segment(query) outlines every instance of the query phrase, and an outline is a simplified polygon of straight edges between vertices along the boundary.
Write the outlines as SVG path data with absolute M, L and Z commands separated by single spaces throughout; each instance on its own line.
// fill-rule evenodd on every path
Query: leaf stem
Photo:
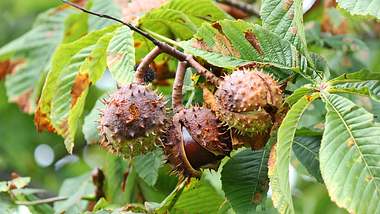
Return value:
M 168 44 L 178 47 L 180 47 L 180 44 L 176 41 L 162 35 L 150 30 L 145 28 L 140 28 L 142 29 L 153 36 L 154 37 L 155 37 L 160 40 L 167 43 Z

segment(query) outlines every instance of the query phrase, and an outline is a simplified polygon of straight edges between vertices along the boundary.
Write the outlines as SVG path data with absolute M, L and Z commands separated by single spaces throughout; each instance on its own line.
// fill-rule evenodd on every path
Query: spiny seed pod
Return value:
M 200 177 L 200 168 L 207 168 L 216 169 L 219 165 L 220 161 L 224 156 L 229 155 L 232 148 L 229 132 L 222 126 L 217 118 L 211 110 L 203 107 L 193 107 L 189 109 L 184 109 L 175 114 L 170 128 L 163 141 L 164 150 L 168 161 L 179 175 L 194 177 Z
M 163 131 L 166 117 L 165 114 L 166 109 L 164 99 L 147 87 L 143 85 L 133 83 L 119 89 L 111 95 L 108 99 L 104 100 L 105 108 L 100 117 L 100 125 L 101 145 L 113 153 L 119 154 L 125 158 L 141 154 L 154 149 L 158 137 Z
M 281 106 L 282 102 L 282 93 L 280 87 L 276 81 L 270 76 L 257 69 L 253 70 L 243 69 L 234 71 L 232 74 L 227 76 L 221 81 L 215 94 L 216 102 L 216 113 L 219 119 L 227 123 L 230 127 L 234 127 L 241 132 L 246 133 L 258 133 L 267 130 L 272 124 L 271 114 Z

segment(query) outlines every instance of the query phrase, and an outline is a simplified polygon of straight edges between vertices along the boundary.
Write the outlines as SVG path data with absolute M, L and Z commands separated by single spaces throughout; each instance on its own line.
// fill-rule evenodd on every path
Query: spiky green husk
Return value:
M 217 101 L 223 108 L 233 112 L 246 112 L 253 111 L 270 106 L 278 108 L 282 105 L 282 94 L 279 84 L 269 75 L 264 73 L 260 70 L 255 69 L 253 70 L 243 69 L 241 70 L 236 70 L 230 75 L 225 76 L 224 79 L 219 86 L 215 94 Z
M 258 133 L 262 133 L 272 126 L 272 120 L 271 115 L 266 112 L 262 110 L 258 111 L 254 111 L 242 113 L 238 113 L 226 110 L 217 103 L 216 104 L 216 114 L 219 119 L 224 122 L 230 127 L 237 129 L 239 133 L 243 133 L 247 135 L 254 135 Z
M 215 94 L 215 105 L 214 109 L 219 119 L 228 124 L 229 127 L 235 128 L 242 133 L 252 135 L 263 132 L 272 126 L 272 112 L 267 112 L 266 109 L 271 109 L 275 111 L 281 106 L 283 101 L 281 89 L 277 82 L 269 75 L 264 73 L 260 70 L 255 69 L 253 70 L 243 69 L 234 71 L 231 75 L 226 76 L 219 86 Z
M 166 114 L 165 103 L 162 98 L 146 86 L 132 83 L 119 89 L 111 95 L 108 99 L 104 100 L 105 108 L 100 117 L 100 125 L 101 145 L 111 152 L 122 156 L 126 158 L 132 157 L 153 150 L 160 134 L 163 132 L 166 118 Z
M 148 136 L 131 139 L 123 141 L 119 140 L 115 140 L 110 136 L 111 134 L 107 135 L 102 135 L 100 142 L 100 145 L 108 151 L 113 154 L 118 155 L 126 159 L 143 154 L 144 154 L 157 148 L 157 143 L 154 143 L 158 140 L 157 135 L 149 134 Z

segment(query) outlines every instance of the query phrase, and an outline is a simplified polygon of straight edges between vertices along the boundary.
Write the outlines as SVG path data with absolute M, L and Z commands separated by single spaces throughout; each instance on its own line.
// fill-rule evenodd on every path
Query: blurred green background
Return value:
M 53 134 L 45 133 L 38 133 L 34 127 L 33 116 L 22 113 L 16 105 L 8 103 L 4 87 L 4 81 L 0 81 L 0 180 L 9 180 L 11 172 L 15 172 L 22 176 L 32 176 L 32 186 L 39 188 L 47 189 L 51 195 L 56 195 L 63 181 L 67 178 L 80 175 L 91 170 L 92 165 L 86 156 L 89 151 L 82 137 L 78 137 L 74 154 L 69 156 L 64 148 L 63 139 Z M 58 5 L 59 1 L 43 0 L 26 1 L 22 0 L 1 0 L 0 5 L 0 47 L 23 34 L 30 29 L 36 16 L 41 12 L 51 7 Z M 294 164 L 296 169 L 292 170 L 292 180 L 295 187 L 295 205 L 298 213 L 347 213 L 343 210 L 338 208 L 329 198 L 324 186 L 315 182 L 295 159 Z M 334 67 L 333 72 L 345 71 L 343 62 L 347 57 L 354 63 L 348 68 L 355 70 L 367 66 L 373 70 L 380 69 L 380 63 L 375 60 L 380 58 L 380 42 L 375 39 L 368 39 L 357 53 L 343 53 L 332 50 L 323 50 L 320 41 L 319 32 L 314 32 L 318 27 L 306 27 L 310 49 L 323 55 L 329 60 L 329 65 Z M 305 18 L 313 19 L 321 15 L 321 11 L 310 14 Z M 330 46 L 341 45 L 330 38 L 325 40 Z M 380 107 L 375 105 L 368 105 L 373 109 L 375 114 L 379 115 Z M 313 118 L 306 118 L 305 122 L 311 122 L 321 115 L 313 115 Z M 366 28 L 359 28 L 360 32 Z M 352 25 L 355 30 L 356 25 Z
M 33 121 L 33 116 L 25 114 L 14 104 L 9 104 L 7 98 L 4 86 L 4 81 L 0 81 L 0 180 L 8 180 L 12 172 L 15 172 L 21 176 L 28 176 L 32 177 L 32 185 L 39 188 L 46 188 L 53 194 L 57 193 L 62 182 L 66 178 L 83 174 L 91 169 L 80 159 L 81 154 L 76 154 L 69 156 L 65 150 L 62 138 L 49 133 L 38 133 L 35 128 Z M 47 9 L 58 5 L 59 1 L 43 0 L 26 1 L 24 0 L 16 0 L 12 1 L 0 1 L 0 27 L 1 31 L 0 36 L 0 47 L 17 38 L 26 32 L 30 29 L 37 15 Z M 78 142 L 78 148 L 85 146 L 83 140 Z

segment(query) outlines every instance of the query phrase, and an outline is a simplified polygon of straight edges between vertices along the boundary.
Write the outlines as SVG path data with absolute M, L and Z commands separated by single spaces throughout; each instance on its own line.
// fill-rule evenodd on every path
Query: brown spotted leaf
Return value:
M 264 0 L 262 4 L 261 10 L 260 14 L 263 22 L 263 27 L 275 33 L 281 37 L 291 42 L 300 51 L 305 54 L 307 53 L 306 41 L 305 36 L 303 24 L 303 17 L 302 0 Z
M 220 42 L 215 43 L 215 45 L 212 49 L 213 52 L 215 52 L 219 53 L 223 55 L 229 55 L 233 57 L 239 58 L 240 56 L 240 52 L 235 49 L 230 41 L 226 36 L 221 33 L 217 32 L 215 35 L 215 40 Z
M 75 77 L 74 84 L 71 90 L 71 98 L 72 96 L 71 102 L 71 106 L 74 106 L 77 102 L 78 99 L 85 90 L 89 87 L 91 83 L 89 78 L 89 74 L 87 73 L 80 73 Z
M 0 62 L 0 80 L 4 79 L 7 74 L 9 74 L 16 73 L 19 66 L 23 66 L 21 65 L 25 64 L 25 61 L 21 59 L 11 60 L 10 59 Z
M 46 131 L 54 133 L 56 132 L 55 129 L 50 121 L 50 120 L 46 114 L 41 112 L 38 108 L 36 112 L 35 111 L 34 119 L 35 125 L 38 131 Z
M 211 64 L 221 67 L 234 69 L 232 68 L 250 65 L 263 66 L 267 65 L 285 69 L 295 69 L 303 66 L 305 59 L 296 49 L 293 45 L 289 42 L 258 25 L 254 25 L 243 21 L 236 21 L 225 20 L 209 25 L 203 25 L 194 36 L 192 40 L 180 43 L 182 48 L 191 54 L 205 59 Z
M 380 124 L 374 122 L 374 116 L 348 99 L 337 95 L 333 95 L 323 94 L 322 98 L 326 105 L 327 112 L 324 131 L 319 156 L 321 173 L 331 199 L 338 204 L 338 206 L 346 208 L 351 213 L 376 213 L 380 212 L 380 131 Z
M 45 74 L 49 67 L 52 54 L 56 47 L 61 41 L 63 37 L 65 17 L 67 17 L 75 11 L 64 6 L 60 6 L 60 7 L 52 9 L 40 15 L 35 22 L 33 28 L 28 32 L 19 38 L 13 41 L 0 49 L 0 79 L 7 75 L 6 78 L 5 83 L 9 100 L 18 104 L 22 110 L 31 113 L 35 110 L 36 104 L 40 91 L 41 85 L 44 81 Z
M 89 86 L 97 81 L 102 75 L 106 68 L 106 52 L 108 44 L 112 37 L 113 33 L 117 26 L 109 26 L 109 27 L 90 33 L 78 40 L 74 42 L 60 45 L 54 55 L 52 61 L 52 68 L 47 77 L 38 106 L 37 112 L 35 116 L 35 122 L 39 130 L 53 130 L 58 134 L 64 137 L 67 150 L 71 152 L 73 147 L 73 143 L 75 135 L 83 110 Z

